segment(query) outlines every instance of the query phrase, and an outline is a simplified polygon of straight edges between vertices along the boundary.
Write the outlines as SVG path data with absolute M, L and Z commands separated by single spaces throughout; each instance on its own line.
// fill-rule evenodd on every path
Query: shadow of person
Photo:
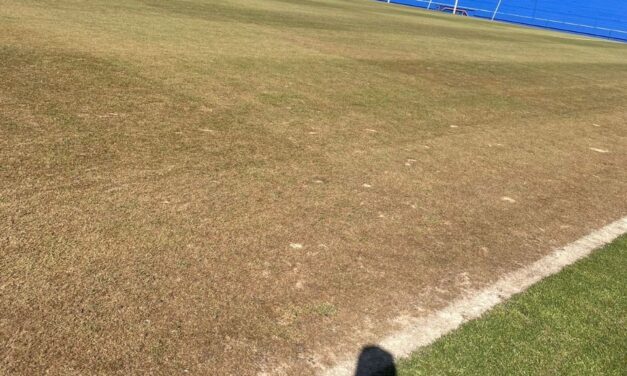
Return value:
M 377 346 L 365 346 L 362 350 L 358 359 L 355 376 L 397 376 L 396 366 L 395 365 L 393 355 Z

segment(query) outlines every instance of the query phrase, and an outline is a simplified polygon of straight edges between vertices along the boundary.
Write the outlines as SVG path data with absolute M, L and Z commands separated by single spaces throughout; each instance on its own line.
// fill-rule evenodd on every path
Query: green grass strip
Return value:
M 627 236 L 622 236 L 611 244 L 599 250 L 589 257 L 544 280 L 506 303 L 498 306 L 480 319 L 470 322 L 431 345 L 415 353 L 410 359 L 400 362 L 398 375 L 624 375 L 627 371 Z

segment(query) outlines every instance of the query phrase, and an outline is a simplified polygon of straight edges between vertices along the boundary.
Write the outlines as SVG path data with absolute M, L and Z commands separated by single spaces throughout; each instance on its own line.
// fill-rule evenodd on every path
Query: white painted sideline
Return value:
M 521 292 L 542 279 L 558 272 L 565 267 L 587 256 L 594 250 L 612 241 L 621 235 L 627 232 L 627 216 L 626 216 L 562 248 L 558 249 L 536 262 L 530 265 L 508 274 L 486 288 L 467 295 L 441 310 L 423 318 L 401 318 L 402 322 L 406 322 L 404 328 L 388 336 L 378 343 L 380 347 L 391 353 L 395 359 L 406 357 L 419 348 L 430 344 L 440 337 L 457 328 L 462 324 L 478 317 L 496 305 L 516 294 Z M 326 376 L 354 376 L 358 353 L 352 359 L 343 361 L 333 367 L 320 372 Z

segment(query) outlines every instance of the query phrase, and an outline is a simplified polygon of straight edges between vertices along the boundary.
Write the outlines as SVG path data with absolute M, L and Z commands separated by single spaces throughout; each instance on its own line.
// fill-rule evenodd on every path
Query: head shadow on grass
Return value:
M 368 345 L 363 347 L 358 359 L 355 372 L 355 376 L 396 376 L 397 372 L 393 356 L 388 352 L 377 346 L 372 345 Z

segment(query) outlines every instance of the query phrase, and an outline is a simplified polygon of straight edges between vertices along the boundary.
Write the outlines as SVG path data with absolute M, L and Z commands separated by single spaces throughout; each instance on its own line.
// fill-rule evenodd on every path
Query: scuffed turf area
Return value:
M 627 289 L 627 236 L 623 236 L 586 259 L 541 282 L 526 292 L 499 306 L 480 319 L 471 322 L 417 353 L 410 359 L 399 363 L 398 374 L 404 376 L 433 375 L 500 375 L 504 374 L 535 375 L 623 375 L 625 370 L 625 355 L 627 351 L 627 297 L 624 293 Z
M 431 13 L 362 0 L 235 0 L 231 1 L 187 0 L 0 0 L 0 374 L 256 374 L 263 371 L 305 375 L 342 357 L 349 345 L 372 342 L 394 327 L 395 317 L 422 315 L 442 307 L 466 291 L 476 289 L 627 213 L 627 49 L 626 45 Z

